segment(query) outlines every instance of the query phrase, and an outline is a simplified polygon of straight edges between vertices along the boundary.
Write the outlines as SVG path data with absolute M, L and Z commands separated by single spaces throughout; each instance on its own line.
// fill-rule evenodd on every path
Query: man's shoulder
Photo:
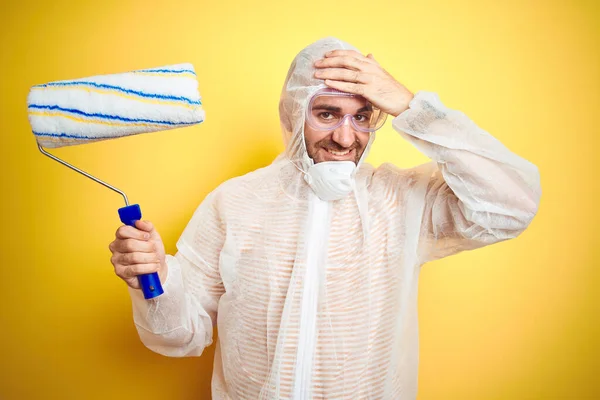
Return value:
M 218 186 L 215 191 L 223 194 L 234 193 L 238 193 L 241 191 L 250 189 L 266 179 L 274 173 L 271 165 L 245 173 L 245 174 L 230 178 L 225 181 Z

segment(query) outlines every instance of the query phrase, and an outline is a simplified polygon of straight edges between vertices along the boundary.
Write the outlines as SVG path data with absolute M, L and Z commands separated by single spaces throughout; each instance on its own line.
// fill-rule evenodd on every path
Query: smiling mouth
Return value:
M 351 151 L 350 149 L 341 151 L 336 151 L 329 149 L 327 149 L 328 153 L 329 153 L 336 156 L 344 156 L 348 155 Z

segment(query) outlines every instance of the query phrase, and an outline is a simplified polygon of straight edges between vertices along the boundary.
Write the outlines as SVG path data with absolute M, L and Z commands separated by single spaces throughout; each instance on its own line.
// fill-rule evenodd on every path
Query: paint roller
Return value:
M 139 204 L 131 205 L 125 193 L 118 189 L 47 152 L 44 148 L 54 148 L 81 144 L 162 130 L 178 128 L 201 123 L 205 117 L 196 75 L 192 64 L 186 63 L 117 74 L 103 75 L 73 80 L 59 81 L 33 86 L 28 94 L 28 117 L 40 151 L 45 155 L 85 176 L 122 195 L 125 201 L 125 207 L 119 208 L 118 212 L 121 222 L 132 227 L 142 216 Z M 157 272 L 138 276 L 144 298 L 149 299 L 162 295 L 163 291 Z

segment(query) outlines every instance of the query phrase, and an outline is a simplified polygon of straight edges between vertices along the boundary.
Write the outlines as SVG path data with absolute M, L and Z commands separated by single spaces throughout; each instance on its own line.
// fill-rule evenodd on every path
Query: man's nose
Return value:
M 356 140 L 356 133 L 351 123 L 347 117 L 341 126 L 334 130 L 332 137 L 333 141 L 340 145 L 341 147 L 346 148 L 350 147 Z

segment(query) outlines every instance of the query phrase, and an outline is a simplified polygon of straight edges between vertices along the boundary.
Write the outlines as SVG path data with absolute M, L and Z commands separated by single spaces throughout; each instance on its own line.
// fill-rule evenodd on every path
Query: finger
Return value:
M 125 278 L 124 280 L 128 286 L 134 289 L 140 289 L 141 287 L 138 279 L 136 278 Z
M 115 240 L 109 247 L 113 252 L 128 253 L 138 252 L 147 253 L 151 253 L 156 251 L 156 246 L 154 242 L 150 241 L 145 241 L 134 239 L 123 239 L 119 240 Z
M 371 64 L 356 57 L 352 56 L 340 56 L 336 57 L 329 57 L 315 62 L 315 68 L 330 68 L 332 67 L 347 68 L 355 70 L 364 70 L 370 67 Z
M 359 84 L 347 82 L 332 80 L 328 79 L 325 80 L 325 84 L 330 87 L 344 92 L 349 93 L 357 94 L 363 96 L 365 92 L 365 87 L 363 84 Z
M 354 83 L 370 83 L 372 80 L 370 75 L 361 71 L 351 70 L 344 68 L 328 68 L 324 69 L 318 70 L 314 74 L 316 78 L 323 79 L 323 80 L 327 79 L 339 81 L 344 81 Z
M 159 271 L 160 263 L 148 263 L 146 264 L 137 264 L 131 265 L 121 266 L 117 269 L 115 269 L 115 273 L 120 277 L 124 279 L 132 278 L 142 274 L 147 274 Z
M 150 238 L 150 234 L 146 232 L 142 231 L 131 226 L 124 225 L 119 227 L 115 235 L 117 239 L 130 239 L 147 240 Z
M 370 59 L 369 59 L 359 52 L 354 50 L 334 50 L 325 54 L 325 58 L 332 57 L 345 56 L 349 56 L 354 57 L 362 61 L 369 62 L 370 62 Z
M 155 253 L 148 253 L 135 252 L 131 253 L 116 253 L 115 256 L 116 264 L 125 265 L 129 265 L 151 263 L 155 263 L 159 262 L 158 255 Z
M 113 254 L 110 259 L 111 264 L 112 264 L 116 269 L 119 264 L 120 266 L 119 262 L 120 256 L 121 258 L 121 253 L 113 253 Z

